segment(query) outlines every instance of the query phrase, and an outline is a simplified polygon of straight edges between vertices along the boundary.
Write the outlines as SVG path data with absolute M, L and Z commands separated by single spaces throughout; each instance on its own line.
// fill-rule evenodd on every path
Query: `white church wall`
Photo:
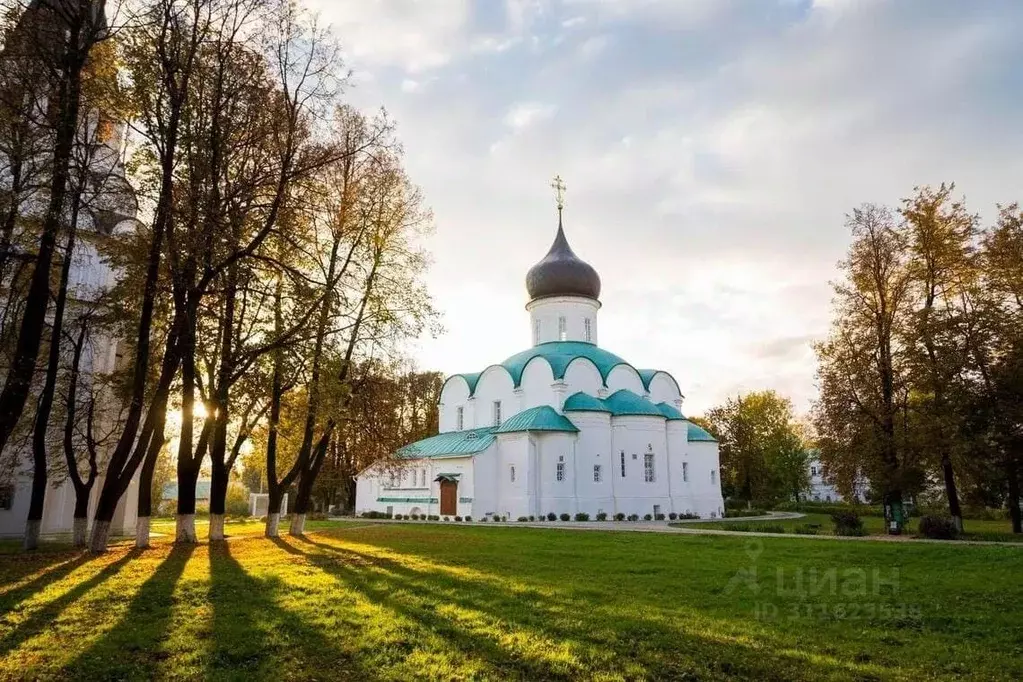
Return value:
M 499 365 L 495 365 L 486 369 L 479 378 L 473 398 L 474 406 L 474 424 L 465 428 L 479 428 L 494 425 L 494 403 L 499 400 L 501 404 L 501 421 L 505 420 L 518 412 L 518 402 L 511 376 L 505 368 Z
M 650 400 L 656 404 L 662 402 L 666 402 L 670 405 L 678 407 L 678 403 L 681 399 L 681 395 L 675 382 L 670 375 L 664 372 L 658 372 L 651 380 L 648 391 Z
M 391 486 L 391 472 L 382 467 L 372 467 L 359 474 L 356 479 L 356 499 L 355 512 L 359 514 L 369 511 L 406 515 L 411 514 L 440 515 L 440 483 L 435 480 L 440 473 L 458 474 L 456 515 L 463 516 L 472 515 L 477 492 L 476 475 L 480 462 L 492 461 L 497 446 L 491 445 L 488 449 L 480 453 L 477 462 L 470 456 L 435 458 L 405 461 L 401 472 L 397 472 L 395 485 Z M 486 494 L 485 476 L 483 493 Z M 425 485 L 420 482 L 425 478 Z
M 688 437 L 688 421 L 675 420 L 666 422 L 666 434 L 668 449 L 668 481 L 672 503 L 672 511 L 680 514 L 687 513 L 694 513 L 695 506 L 693 494 L 695 482 L 693 465 L 690 456 Z
M 552 512 L 559 515 L 565 513 L 574 515 L 577 510 L 577 499 L 576 486 L 578 478 L 575 458 L 577 434 L 558 432 L 545 432 L 533 435 L 537 444 L 536 471 L 538 479 L 538 491 L 536 507 L 536 513 L 545 515 Z M 558 480 L 559 463 L 561 466 L 561 480 Z
M 492 512 L 502 516 L 508 516 L 510 520 L 516 520 L 519 516 L 530 516 L 535 492 L 535 467 L 530 467 L 531 435 L 524 432 L 497 435 L 497 464 L 493 473 L 497 493 L 494 504 L 486 509 L 481 509 L 482 513 Z
M 528 362 L 523 372 L 520 384 L 521 396 L 520 411 L 541 405 L 553 405 L 555 401 L 555 396 L 552 386 L 554 379 L 552 369 L 545 358 L 538 357 Z
M 640 396 L 644 395 L 645 391 L 641 378 L 635 369 L 631 366 L 622 364 L 613 368 L 607 378 L 606 382 L 609 395 L 619 390 L 624 389 L 630 390 Z
M 598 391 L 603 388 L 603 381 L 599 371 L 592 361 L 586 358 L 577 358 L 570 363 L 565 373 L 564 380 L 567 387 L 566 392 L 566 398 L 577 392 L 582 392 L 594 397 L 598 395 Z
M 443 433 L 457 430 L 457 412 L 459 407 L 463 408 L 463 420 L 465 429 L 472 428 L 474 418 L 470 415 L 469 386 L 465 379 L 459 376 L 455 376 L 446 381 L 441 392 L 439 406 L 439 432 Z
M 663 417 L 647 416 L 621 416 L 612 418 L 612 439 L 616 512 L 641 515 L 660 513 L 668 514 L 671 510 L 667 481 L 668 474 L 667 457 L 666 421 Z M 648 453 L 653 455 L 653 481 L 647 481 L 645 474 L 645 457 Z M 622 476 L 623 455 L 625 476 Z
M 697 441 L 688 443 L 689 460 L 690 464 L 690 497 L 692 501 L 694 513 L 698 513 L 703 517 L 719 517 L 723 514 L 724 506 L 720 485 L 720 475 L 719 448 L 717 443 Z
M 565 414 L 580 431 L 575 446 L 577 481 L 575 487 L 578 499 L 577 510 L 589 514 L 591 519 L 595 520 L 598 513 L 603 512 L 608 514 L 608 518 L 612 518 L 615 512 L 614 497 L 614 490 L 611 423 L 611 414 L 601 412 L 570 412 Z M 599 482 L 596 478 L 594 466 L 599 466 Z
M 597 314 L 600 307 L 599 302 L 585 297 L 558 296 L 538 299 L 530 302 L 526 307 L 530 314 L 533 345 L 555 341 L 578 341 L 598 343 L 597 328 Z M 561 319 L 564 319 L 564 328 L 562 333 Z M 589 333 L 587 337 L 587 320 L 589 320 Z

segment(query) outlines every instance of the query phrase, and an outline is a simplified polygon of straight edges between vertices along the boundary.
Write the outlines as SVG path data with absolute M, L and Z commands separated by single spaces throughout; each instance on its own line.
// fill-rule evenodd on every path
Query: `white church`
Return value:
M 596 270 L 573 254 L 561 224 L 563 186 L 558 179 L 559 227 L 549 253 L 526 274 L 533 346 L 479 372 L 451 375 L 442 389 L 439 408 L 439 435 L 401 447 L 393 461 L 378 463 L 357 476 L 356 513 L 374 511 L 397 514 L 516 518 L 582 512 L 596 520 L 598 514 L 652 516 L 687 513 L 712 518 L 724 515 L 720 484 L 718 442 L 681 413 L 683 396 L 676 380 L 664 370 L 640 369 L 597 345 L 601 282 Z

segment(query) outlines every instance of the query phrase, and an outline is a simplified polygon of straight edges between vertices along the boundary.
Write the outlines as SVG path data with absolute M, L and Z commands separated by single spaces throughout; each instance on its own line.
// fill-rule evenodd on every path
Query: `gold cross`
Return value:
M 561 211 L 564 207 L 564 195 L 566 190 L 566 186 L 563 181 L 560 175 L 556 175 L 550 186 L 555 190 L 558 211 Z

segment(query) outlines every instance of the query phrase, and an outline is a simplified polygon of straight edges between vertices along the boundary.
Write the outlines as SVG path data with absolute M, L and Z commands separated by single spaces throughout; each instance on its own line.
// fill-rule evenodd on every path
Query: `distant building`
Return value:
M 842 502 L 846 501 L 828 475 L 825 467 L 815 452 L 810 452 L 811 456 L 807 464 L 809 473 L 810 487 L 809 500 L 816 502 Z M 865 479 L 860 479 L 856 485 L 852 502 L 866 502 L 867 483 Z

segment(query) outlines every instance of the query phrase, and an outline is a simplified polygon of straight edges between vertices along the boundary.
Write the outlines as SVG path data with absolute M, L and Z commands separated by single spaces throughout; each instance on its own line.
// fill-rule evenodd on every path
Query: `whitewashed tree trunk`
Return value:
M 180 543 L 189 543 L 194 544 L 198 542 L 195 527 L 195 514 L 182 514 L 177 516 L 176 521 L 176 533 L 175 542 Z
M 135 544 L 136 548 L 148 548 L 150 545 L 150 517 L 146 516 L 139 516 L 136 523 Z
M 74 518 L 72 533 L 74 547 L 85 547 L 88 543 L 88 518 Z
M 225 515 L 221 514 L 211 514 L 209 524 L 209 541 L 221 541 L 225 539 L 224 527 L 225 523 Z
M 290 523 L 289 534 L 293 536 L 300 536 L 304 534 L 304 527 L 306 518 L 306 514 L 292 514 Z
M 26 523 L 23 545 L 24 550 L 34 550 L 38 548 L 39 539 L 41 528 L 41 520 L 26 521 Z
M 266 537 L 274 538 L 279 537 L 279 529 L 280 513 L 270 513 L 267 517 L 265 532 Z
M 90 548 L 93 553 L 101 553 L 107 551 L 110 527 L 110 521 L 98 521 L 93 525 L 92 539 Z

